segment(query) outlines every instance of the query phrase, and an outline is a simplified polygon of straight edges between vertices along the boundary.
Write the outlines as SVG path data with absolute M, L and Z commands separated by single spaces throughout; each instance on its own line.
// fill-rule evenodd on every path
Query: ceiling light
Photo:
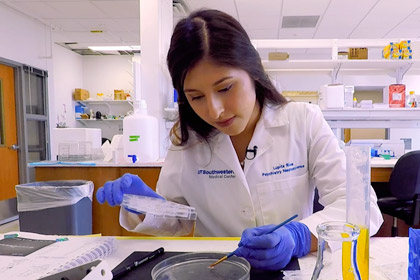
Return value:
M 90 47 L 87 47 L 93 51 L 128 51 L 139 50 L 140 48 L 140 46 L 103 46 L 88 46 Z

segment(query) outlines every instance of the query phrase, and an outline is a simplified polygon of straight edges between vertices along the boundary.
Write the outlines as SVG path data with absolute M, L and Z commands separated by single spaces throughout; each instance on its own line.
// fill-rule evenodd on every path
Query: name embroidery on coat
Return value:
M 293 163 L 288 163 L 290 162 L 283 164 L 276 165 L 278 166 L 273 166 L 273 171 L 265 172 L 262 173 L 263 178 L 264 177 L 276 175 L 285 173 L 292 172 L 305 167 L 305 165 L 297 165 L 297 166 Z

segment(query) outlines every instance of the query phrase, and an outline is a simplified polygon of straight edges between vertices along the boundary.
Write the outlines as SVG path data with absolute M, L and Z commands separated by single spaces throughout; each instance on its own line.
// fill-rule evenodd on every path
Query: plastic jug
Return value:
M 159 160 L 159 138 L 158 119 L 147 114 L 147 106 L 145 100 L 134 102 L 134 114 L 127 116 L 123 120 L 123 135 L 124 157 L 125 161 L 129 163 L 135 163 L 136 161 L 143 162 L 151 162 Z

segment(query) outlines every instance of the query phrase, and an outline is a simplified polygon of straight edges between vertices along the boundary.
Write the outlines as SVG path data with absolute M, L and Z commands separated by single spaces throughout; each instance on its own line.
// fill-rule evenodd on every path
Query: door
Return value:
M 18 157 L 17 125 L 16 120 L 16 106 L 15 91 L 14 68 L 0 64 L 0 157 L 1 161 L 0 168 L 0 201 L 16 197 L 15 188 L 14 188 L 19 182 Z

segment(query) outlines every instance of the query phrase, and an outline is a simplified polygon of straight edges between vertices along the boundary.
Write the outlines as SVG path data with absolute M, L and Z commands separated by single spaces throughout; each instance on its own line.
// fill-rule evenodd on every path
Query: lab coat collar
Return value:
M 271 128 L 283 126 L 289 124 L 289 120 L 287 115 L 285 112 L 287 104 L 281 106 L 275 105 L 264 105 L 262 113 L 261 118 L 264 122 L 265 127 L 267 128 Z
M 278 126 L 288 123 L 286 116 L 284 116 L 283 110 L 279 110 L 275 107 L 270 107 L 264 106 L 259 120 L 256 125 L 252 138 L 248 146 L 251 150 L 254 146 L 257 147 L 257 152 L 254 158 L 246 161 L 244 172 L 246 176 L 248 169 L 258 160 L 258 158 L 262 155 L 272 146 L 273 142 L 273 138 L 269 130 Z M 283 119 L 279 123 L 279 119 Z

